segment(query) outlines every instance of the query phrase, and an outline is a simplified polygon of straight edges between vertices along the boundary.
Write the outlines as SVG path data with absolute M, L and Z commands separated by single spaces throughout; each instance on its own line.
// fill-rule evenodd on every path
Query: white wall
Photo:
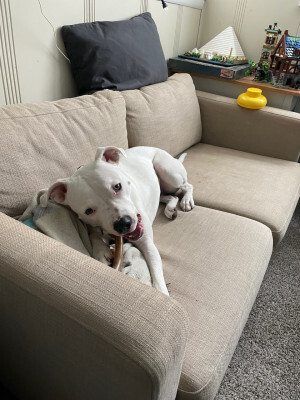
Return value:
M 288 29 L 290 34 L 300 36 L 300 13 L 299 0 L 206 0 L 203 10 L 172 4 L 168 4 L 168 11 L 163 10 L 159 0 L 40 0 L 45 14 L 57 30 L 58 44 L 63 48 L 58 29 L 63 25 L 98 20 L 115 20 L 126 19 L 145 11 L 150 11 L 157 25 L 163 49 L 166 59 L 196 47 L 200 47 L 229 26 L 233 26 L 246 56 L 253 61 L 258 60 L 265 35 L 264 29 L 275 21 L 282 30 Z M 75 96 L 76 92 L 69 64 L 56 49 L 52 30 L 41 14 L 38 0 L 0 0 L 0 104 L 6 104 L 22 102 L 35 102 Z
M 0 104 L 35 102 L 75 96 L 76 92 L 69 64 L 55 47 L 55 41 L 51 27 L 42 16 L 38 0 L 0 0 Z M 150 11 L 157 25 L 163 49 L 166 59 L 186 50 L 196 46 L 200 20 L 201 10 L 169 3 L 168 11 L 164 11 L 160 1 L 153 0 L 40 0 L 44 13 L 57 30 L 57 39 L 59 47 L 64 48 L 58 28 L 63 25 L 100 20 L 119 20 L 126 19 L 145 11 Z
M 277 22 L 282 31 L 288 30 L 290 35 L 300 36 L 300 13 L 299 0 L 206 0 L 201 21 L 200 33 L 198 43 L 198 47 L 202 46 L 230 25 L 235 31 L 245 55 L 249 60 L 258 61 L 260 57 L 260 53 L 265 37 L 265 29 L 271 24 Z
M 248 59 L 256 62 L 259 61 L 261 51 L 265 37 L 265 29 L 271 24 L 277 22 L 282 31 L 288 30 L 290 35 L 300 36 L 300 13 L 299 0 L 206 0 L 205 5 L 202 12 L 199 37 L 197 44 L 198 48 L 204 45 L 223 30 L 229 26 L 233 27 L 245 54 Z M 244 87 L 232 84 L 229 81 L 225 83 L 198 77 L 193 77 L 194 83 L 197 89 L 234 98 L 237 98 L 239 94 L 245 91 Z M 263 91 L 268 100 L 268 105 L 275 107 L 300 112 L 300 99 L 289 95 L 279 94 L 273 92 Z

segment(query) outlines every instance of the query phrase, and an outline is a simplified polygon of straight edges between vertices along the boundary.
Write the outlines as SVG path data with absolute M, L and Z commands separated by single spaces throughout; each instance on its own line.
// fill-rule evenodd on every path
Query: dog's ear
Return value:
M 96 152 L 95 159 L 97 161 L 102 161 L 112 163 L 118 163 L 121 154 L 125 157 L 127 157 L 125 151 L 121 148 L 110 146 L 108 147 L 99 147 Z
M 51 186 L 40 198 L 40 204 L 42 207 L 46 207 L 49 199 L 50 199 L 60 204 L 64 204 L 66 198 L 67 190 L 67 185 L 66 180 L 59 180 Z

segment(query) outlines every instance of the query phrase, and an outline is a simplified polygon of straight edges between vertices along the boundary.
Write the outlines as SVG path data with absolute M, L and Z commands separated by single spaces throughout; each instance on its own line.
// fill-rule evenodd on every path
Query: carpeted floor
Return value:
M 257 298 L 229 367 L 222 383 L 218 394 L 215 400 L 300 400 L 300 395 L 300 333 L 299 317 L 300 295 L 299 275 L 300 263 L 300 203 L 299 203 L 284 239 L 274 252 Z M 17 400 L 8 393 L 0 386 L 0 400 Z
M 300 394 L 300 264 L 300 203 L 299 203 L 284 239 L 274 251 L 262 285 L 229 367 L 227 371 L 215 400 L 300 400 Z

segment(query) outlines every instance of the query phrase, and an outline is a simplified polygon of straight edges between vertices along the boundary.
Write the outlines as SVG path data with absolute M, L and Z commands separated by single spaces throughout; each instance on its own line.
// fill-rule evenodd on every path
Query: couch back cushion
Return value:
M 139 90 L 130 90 L 122 92 L 126 103 L 126 117 L 129 147 L 138 146 L 148 146 L 157 147 L 165 150 L 174 156 L 200 141 L 202 132 L 199 106 L 193 82 L 189 74 L 175 74 L 165 82 L 143 87 Z
M 120 90 L 136 89 L 149 84 L 166 81 L 168 77 L 168 70 L 156 25 L 149 12 L 147 12 L 127 20 L 117 21 L 100 21 L 62 26 L 62 35 L 78 90 L 80 94 L 86 94 L 105 89 Z
M 117 92 L 106 90 L 93 95 L 36 104 L 31 104 L 7 106 L 0 108 L 0 176 L 1 180 L 0 191 L 0 211 L 12 216 L 20 215 L 28 205 L 33 195 L 37 190 L 48 187 L 59 178 L 67 177 L 73 174 L 78 166 L 85 164 L 94 159 L 96 148 L 100 146 L 113 145 L 124 148 L 128 148 L 126 125 L 126 112 L 124 98 Z

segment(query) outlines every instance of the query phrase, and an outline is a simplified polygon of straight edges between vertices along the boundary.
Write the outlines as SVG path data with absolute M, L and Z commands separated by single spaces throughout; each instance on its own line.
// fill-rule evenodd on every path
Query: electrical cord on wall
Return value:
M 57 43 L 57 39 L 56 34 L 54 27 L 47 17 L 45 15 L 43 12 L 42 6 L 40 0 L 38 0 L 39 6 L 40 6 L 40 10 L 42 15 L 51 27 L 53 31 L 53 33 L 55 40 L 55 45 L 58 51 L 62 54 L 64 58 L 68 60 L 69 63 L 71 63 L 70 59 L 69 59 L 59 47 Z

